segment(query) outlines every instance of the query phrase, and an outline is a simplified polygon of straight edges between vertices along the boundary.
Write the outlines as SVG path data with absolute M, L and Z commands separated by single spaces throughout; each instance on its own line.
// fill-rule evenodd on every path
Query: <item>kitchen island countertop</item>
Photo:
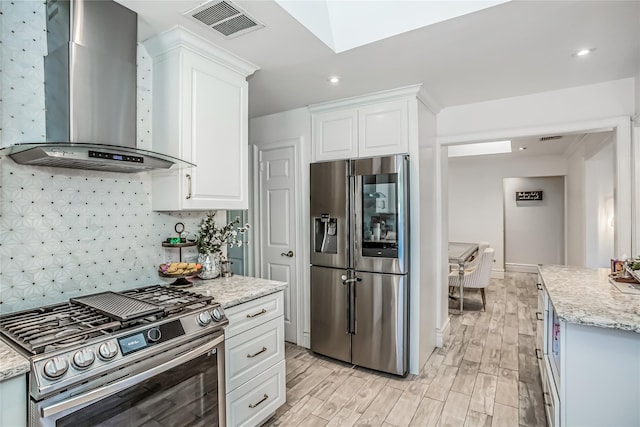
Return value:
M 622 293 L 608 281 L 608 276 L 611 270 L 603 268 L 589 268 L 559 265 L 543 265 L 538 267 L 546 290 L 559 318 L 567 322 L 606 328 L 610 328 L 640 333 L 640 295 Z
M 228 308 L 269 294 L 283 290 L 289 285 L 285 282 L 282 282 L 259 278 L 236 275 L 228 278 L 219 278 L 207 280 L 196 279 L 192 279 L 193 287 L 185 289 L 205 295 L 209 295 L 214 297 L 214 301 L 219 302 L 223 308 Z
M 17 352 L 8 344 L 1 339 L 0 340 L 0 382 L 4 381 L 29 372 L 30 368 L 29 361 L 23 356 Z

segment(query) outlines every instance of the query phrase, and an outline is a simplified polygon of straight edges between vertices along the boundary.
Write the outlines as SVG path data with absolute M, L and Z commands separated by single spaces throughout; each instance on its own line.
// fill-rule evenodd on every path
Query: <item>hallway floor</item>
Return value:
M 487 290 L 487 312 L 483 311 L 479 292 L 465 292 L 465 313 L 461 316 L 457 314 L 457 301 L 451 301 L 450 334 L 445 347 L 436 349 L 418 375 L 401 378 L 357 367 L 313 354 L 309 350 L 289 344 L 286 348 L 287 386 L 287 401 L 265 425 L 270 426 L 345 426 L 359 425 L 376 426 L 474 426 L 534 427 L 546 425 L 541 385 L 535 352 L 535 338 L 537 299 L 536 274 L 507 273 L 504 280 L 493 279 Z

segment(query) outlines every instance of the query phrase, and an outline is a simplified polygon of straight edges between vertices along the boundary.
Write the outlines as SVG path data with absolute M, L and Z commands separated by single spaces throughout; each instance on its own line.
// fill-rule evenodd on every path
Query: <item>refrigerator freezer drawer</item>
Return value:
M 348 299 L 349 287 L 342 284 L 341 276 L 347 274 L 347 270 L 313 266 L 311 266 L 311 332 L 311 350 L 320 354 L 347 362 L 351 361 L 351 336 L 348 331 Z
M 354 334 L 352 336 L 352 363 L 361 366 L 398 375 L 406 375 L 408 367 L 407 336 L 407 275 L 383 274 L 356 272 L 356 277 L 363 280 L 355 282 Z

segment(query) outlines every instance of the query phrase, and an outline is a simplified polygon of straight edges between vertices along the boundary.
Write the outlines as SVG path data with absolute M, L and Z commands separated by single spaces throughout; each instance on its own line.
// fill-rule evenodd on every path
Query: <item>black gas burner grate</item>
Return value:
M 84 304 L 79 304 L 72 299 L 69 303 L 60 304 L 13 313 L 0 316 L 0 333 L 30 354 L 38 354 L 77 343 L 95 337 L 108 334 L 144 323 L 150 323 L 175 314 L 201 308 L 212 303 L 213 297 L 182 290 L 155 285 L 142 288 L 134 289 L 113 294 L 127 299 L 136 300 L 143 305 L 152 305 L 157 308 L 147 313 L 140 311 L 138 316 L 134 318 L 120 315 L 123 313 L 113 313 Z M 95 294 L 76 299 L 79 301 L 91 301 L 93 297 L 102 294 Z
M 72 343 L 108 333 L 121 327 L 121 323 L 88 308 L 75 305 L 69 303 L 14 313 L 0 317 L 0 332 L 31 354 L 42 354 L 45 350 L 58 348 Z

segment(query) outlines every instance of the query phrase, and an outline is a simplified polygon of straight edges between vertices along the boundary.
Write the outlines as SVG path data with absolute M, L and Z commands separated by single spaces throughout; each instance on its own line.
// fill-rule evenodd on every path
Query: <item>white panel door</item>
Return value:
M 285 340 L 296 343 L 297 337 L 297 304 L 296 261 L 297 252 L 295 234 L 296 225 L 295 210 L 295 150 L 293 146 L 280 148 L 264 149 L 259 149 L 259 163 L 260 175 L 259 179 L 260 197 L 259 213 L 260 239 L 260 277 L 286 282 L 290 285 L 284 290 L 284 306 Z

